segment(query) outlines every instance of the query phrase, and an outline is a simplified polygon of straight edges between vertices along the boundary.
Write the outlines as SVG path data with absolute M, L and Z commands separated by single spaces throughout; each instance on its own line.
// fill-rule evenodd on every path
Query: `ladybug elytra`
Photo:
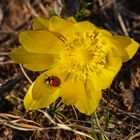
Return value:
M 56 87 L 60 86 L 61 82 L 60 78 L 56 76 L 50 76 L 46 78 L 45 81 L 49 86 Z

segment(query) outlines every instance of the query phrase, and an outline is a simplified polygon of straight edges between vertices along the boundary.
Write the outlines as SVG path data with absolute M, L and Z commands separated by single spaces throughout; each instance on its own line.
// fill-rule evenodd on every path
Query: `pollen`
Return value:
M 106 61 L 106 54 L 103 49 L 103 45 L 105 44 L 105 41 L 99 43 L 98 34 L 96 34 L 92 32 L 87 32 L 85 33 L 78 33 L 74 35 L 74 40 L 70 40 L 65 43 L 66 51 L 65 49 L 65 54 L 62 61 L 63 63 L 63 70 L 69 72 L 67 73 L 71 73 L 71 71 L 74 75 L 74 80 L 86 80 L 87 75 L 93 75 L 97 76 L 99 75 L 101 70 L 104 68 Z

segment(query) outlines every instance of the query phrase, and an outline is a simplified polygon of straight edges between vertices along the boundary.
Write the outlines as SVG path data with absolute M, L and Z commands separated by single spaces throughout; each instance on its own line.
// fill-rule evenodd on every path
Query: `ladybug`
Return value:
M 56 87 L 60 86 L 61 82 L 60 78 L 56 76 L 50 76 L 46 78 L 45 81 L 49 86 Z

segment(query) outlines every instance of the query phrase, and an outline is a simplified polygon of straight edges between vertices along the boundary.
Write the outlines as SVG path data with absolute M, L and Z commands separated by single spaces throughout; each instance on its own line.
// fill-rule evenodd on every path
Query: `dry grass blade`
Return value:
M 23 74 L 29 82 L 30 84 L 34 83 L 32 81 L 25 71 L 22 65 L 20 63 L 19 65 L 21 70 Z
M 8 126 L 9 127 L 17 130 L 28 131 L 42 130 L 44 130 L 42 128 L 31 125 L 27 125 L 23 124 L 25 125 L 21 124 L 21 125 L 16 123 L 8 122 L 0 120 L 0 124 L 4 126 Z
M 117 5 L 116 0 L 112 0 L 114 5 L 114 10 L 115 8 L 114 12 L 115 11 L 119 22 L 122 29 L 122 30 L 126 36 L 129 36 L 126 26 L 122 17 L 120 13 L 117 9 Z
M 45 116 L 46 118 L 47 116 L 47 120 L 48 118 L 50 122 L 51 122 L 59 128 L 62 129 L 74 132 L 74 133 L 84 136 L 93 140 L 96 140 L 94 138 L 89 135 L 88 135 L 85 133 L 75 130 L 68 126 L 64 124 L 57 123 L 53 120 L 49 114 L 41 110 L 37 110 L 40 112 L 44 114 Z
M 4 113 L 0 113 L 0 117 L 6 118 L 19 119 L 22 117 L 11 114 Z

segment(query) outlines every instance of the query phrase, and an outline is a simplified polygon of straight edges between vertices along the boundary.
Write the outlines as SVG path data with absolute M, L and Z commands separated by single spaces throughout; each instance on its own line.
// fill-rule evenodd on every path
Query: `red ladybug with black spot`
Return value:
M 45 81 L 49 86 L 54 87 L 59 87 L 61 85 L 61 81 L 59 77 L 55 76 L 50 76 L 46 78 Z

